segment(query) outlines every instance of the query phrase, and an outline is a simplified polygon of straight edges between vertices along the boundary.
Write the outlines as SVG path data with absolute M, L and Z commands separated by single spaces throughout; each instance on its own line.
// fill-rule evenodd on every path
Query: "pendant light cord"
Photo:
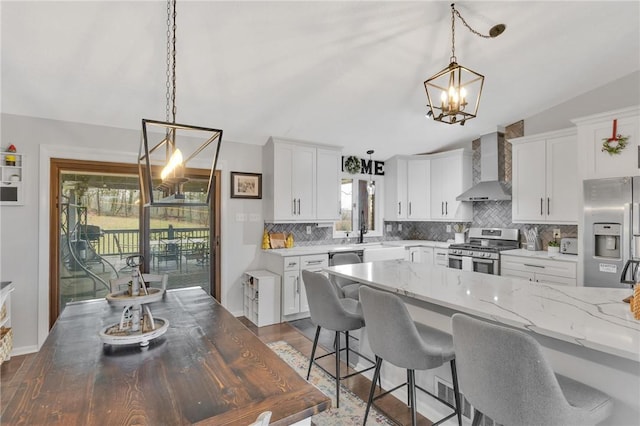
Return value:
M 455 9 L 455 5 L 453 2 L 451 5 L 451 21 L 452 33 L 451 31 L 452 37 L 452 49 L 451 62 L 457 62 L 455 55 L 455 18 L 456 16 L 461 20 L 465 27 L 469 29 L 472 33 L 480 37 L 485 38 L 494 38 L 490 35 L 485 35 L 473 29 L 466 21 L 461 15 L 457 9 Z
M 166 66 L 166 122 L 176 123 L 176 31 L 176 0 L 167 0 L 167 30 L 166 34 L 167 38 L 166 45 L 167 49 Z M 168 156 L 172 153 L 175 142 L 175 129 L 171 129 L 167 128 L 166 133 L 166 137 L 169 143 L 167 144 Z

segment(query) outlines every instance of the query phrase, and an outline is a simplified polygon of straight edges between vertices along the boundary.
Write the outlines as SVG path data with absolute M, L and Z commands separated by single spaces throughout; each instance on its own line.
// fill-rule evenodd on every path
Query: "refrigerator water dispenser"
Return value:
M 595 244 L 594 252 L 596 257 L 611 259 L 621 259 L 621 243 L 620 245 L 622 226 L 618 223 L 597 223 L 593 225 L 594 242 Z

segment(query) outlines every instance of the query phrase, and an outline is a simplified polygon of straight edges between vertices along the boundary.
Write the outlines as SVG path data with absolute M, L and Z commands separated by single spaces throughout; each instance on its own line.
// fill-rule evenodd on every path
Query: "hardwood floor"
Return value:
M 309 358 L 312 347 L 312 339 L 306 336 L 312 329 L 307 321 L 297 325 L 298 329 L 287 322 L 259 328 L 246 319 L 242 317 L 241 322 L 265 343 L 273 342 L 282 340 L 288 343 Z M 8 361 L 3 363 L 0 369 L 0 416 L 16 390 L 20 385 L 36 354 L 29 354 L 13 357 Z M 410 424 L 410 412 L 404 402 L 399 400 L 393 396 L 389 395 L 375 402 L 377 409 L 403 424 Z M 363 400 L 367 400 L 371 382 L 362 375 L 356 375 L 341 382 Z M 331 341 L 327 334 L 322 335 L 317 354 L 327 353 L 321 345 Z M 332 357 L 326 357 L 322 365 L 329 371 L 334 371 Z M 432 422 L 420 415 L 417 424 L 431 426 Z M 340 368 L 344 369 L 346 364 Z

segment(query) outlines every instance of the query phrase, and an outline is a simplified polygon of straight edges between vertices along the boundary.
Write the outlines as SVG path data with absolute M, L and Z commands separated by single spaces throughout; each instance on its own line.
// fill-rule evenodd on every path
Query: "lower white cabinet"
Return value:
M 269 254 L 266 256 L 267 264 L 267 269 L 282 276 L 281 301 L 281 314 L 280 318 L 282 322 L 309 317 L 309 309 L 306 292 L 301 274 L 302 270 L 309 270 L 315 272 L 319 272 L 324 268 L 328 267 L 328 254 L 321 254 L 297 256 L 282 256 L 274 254 Z
M 244 316 L 254 324 L 259 327 L 279 323 L 281 315 L 280 310 L 280 276 L 271 272 L 264 270 L 246 271 L 243 278 L 244 298 Z
M 433 257 L 434 261 L 434 265 L 439 266 L 448 267 L 448 248 L 442 247 L 435 247 L 434 250 Z
M 577 281 L 576 275 L 577 269 L 577 263 L 569 261 L 562 261 L 537 257 L 523 257 L 501 254 L 501 276 L 523 278 L 533 282 L 560 285 L 564 285 L 577 286 Z

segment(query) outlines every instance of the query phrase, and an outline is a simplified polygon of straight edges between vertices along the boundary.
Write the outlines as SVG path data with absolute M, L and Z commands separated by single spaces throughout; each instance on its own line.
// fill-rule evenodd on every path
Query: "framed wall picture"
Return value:
M 258 173 L 231 172 L 231 198 L 260 199 L 262 198 L 262 174 Z

